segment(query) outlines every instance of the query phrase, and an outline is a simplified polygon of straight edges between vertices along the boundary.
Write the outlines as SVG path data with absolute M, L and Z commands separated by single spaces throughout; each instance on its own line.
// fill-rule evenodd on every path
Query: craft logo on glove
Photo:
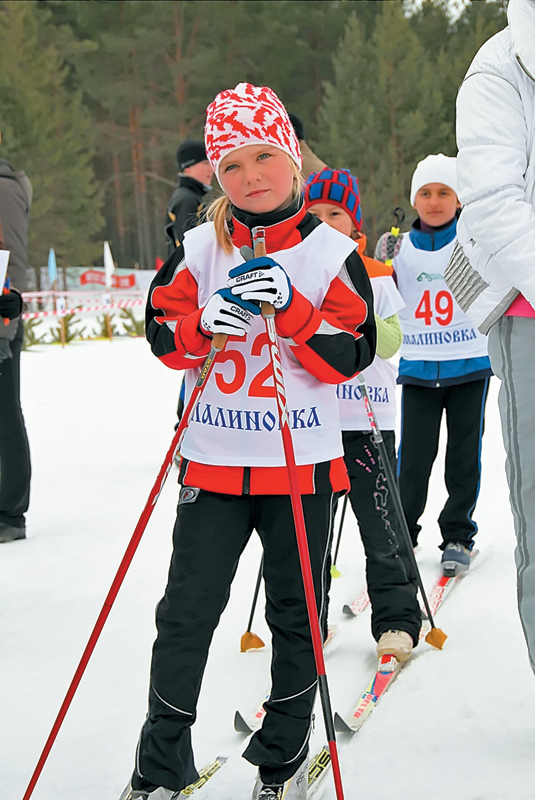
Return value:
M 251 321 L 251 316 L 247 310 L 238 305 L 232 305 L 230 308 L 230 312 L 240 317 L 246 321 Z
M 265 272 L 262 270 L 256 270 L 258 271 L 248 272 L 242 275 L 239 275 L 234 278 L 235 283 L 245 282 L 244 281 L 248 282 L 261 279 L 265 276 Z
M 292 298 L 292 285 L 289 277 L 282 266 L 268 257 L 259 257 L 230 270 L 228 283 L 233 295 L 239 295 L 244 300 L 253 301 L 257 303 L 270 303 L 279 311 L 287 308 Z

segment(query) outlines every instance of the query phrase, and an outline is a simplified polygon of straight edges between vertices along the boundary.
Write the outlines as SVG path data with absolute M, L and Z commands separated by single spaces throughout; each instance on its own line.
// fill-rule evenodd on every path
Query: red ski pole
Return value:
M 323 644 L 318 617 L 308 543 L 292 438 L 289 424 L 286 397 L 275 325 L 275 309 L 270 303 L 262 303 L 262 314 L 264 318 L 269 339 L 269 349 L 276 393 L 278 412 L 290 489 L 290 494 L 309 621 L 322 708 L 332 766 L 337 800 L 344 800 L 344 796 L 336 740 L 334 724 L 323 653 Z M 253 230 L 255 257 L 265 256 L 265 229 L 258 227 Z
M 29 800 L 33 792 L 64 719 L 119 591 L 172 466 L 174 456 L 180 445 L 218 354 L 225 346 L 227 338 L 226 334 L 217 334 L 213 337 L 210 351 L 204 362 L 189 401 L 173 439 L 123 557 L 72 680 L 22 800 Z

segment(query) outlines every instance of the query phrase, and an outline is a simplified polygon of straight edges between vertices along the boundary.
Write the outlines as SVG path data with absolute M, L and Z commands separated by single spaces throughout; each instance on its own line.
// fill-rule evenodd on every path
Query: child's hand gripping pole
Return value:
M 125 577 L 172 466 L 174 456 L 179 448 L 218 354 L 224 349 L 227 339 L 226 334 L 214 334 L 212 341 L 212 346 L 201 368 L 200 373 L 185 410 L 159 472 L 131 538 L 89 639 L 52 728 L 25 792 L 22 800 L 29 800 L 36 785 L 88 663 L 97 643 L 105 623 Z
M 388 266 L 392 266 L 394 257 L 396 253 L 396 248 L 399 249 L 400 239 L 400 229 L 405 217 L 405 213 L 401 207 L 396 207 L 394 210 L 394 214 L 396 218 L 396 225 L 392 226 L 390 233 L 391 237 L 395 237 L 392 243 L 387 244 L 387 257 L 384 263 Z
M 273 305 L 262 301 L 261 309 L 265 322 L 269 340 L 269 349 L 274 381 L 284 453 L 290 488 L 290 495 L 306 601 L 323 714 L 329 747 L 337 800 L 344 798 L 332 711 L 323 653 L 323 644 L 318 617 L 308 544 L 294 452 L 289 422 L 280 356 L 275 325 L 275 310 Z M 265 237 L 265 229 L 258 227 L 253 230 L 254 257 L 266 256 Z
M 442 630 L 436 627 L 433 618 L 418 566 L 416 560 L 396 481 L 388 456 L 382 435 L 376 420 L 367 386 L 362 374 L 358 374 L 358 379 L 364 400 L 366 411 L 375 442 L 382 460 L 388 483 L 405 543 L 405 549 L 414 569 L 422 598 L 431 627 L 431 628 L 424 640 L 438 649 L 442 649 L 447 636 Z

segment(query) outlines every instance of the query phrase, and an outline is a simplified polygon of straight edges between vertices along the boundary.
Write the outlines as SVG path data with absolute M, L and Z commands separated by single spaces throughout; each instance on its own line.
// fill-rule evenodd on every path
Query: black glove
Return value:
M 7 293 L 0 295 L 0 317 L 6 318 L 12 320 L 20 316 L 22 312 L 22 304 L 23 306 L 22 296 L 16 290 L 8 290 Z

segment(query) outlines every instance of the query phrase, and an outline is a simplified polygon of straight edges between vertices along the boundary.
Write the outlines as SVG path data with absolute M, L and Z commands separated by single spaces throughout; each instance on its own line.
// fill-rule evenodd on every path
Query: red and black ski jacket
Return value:
M 290 306 L 275 315 L 276 330 L 280 337 L 292 340 L 292 352 L 305 370 L 323 382 L 337 384 L 347 380 L 370 365 L 375 355 L 376 336 L 371 285 L 363 262 L 355 249 L 346 260 L 339 274 L 331 283 L 321 307 L 317 308 L 294 287 Z M 146 312 L 146 334 L 153 352 L 165 365 L 178 370 L 201 366 L 210 349 L 211 340 L 201 333 L 199 324 L 203 309 L 198 306 L 197 285 L 184 260 L 184 250 L 181 245 L 165 263 L 154 278 L 150 288 Z M 235 467 L 206 465 L 183 459 L 179 479 L 183 484 L 228 494 L 289 494 L 289 487 L 285 467 Z M 308 236 L 320 222 L 297 202 L 281 212 L 252 216 L 234 207 L 230 226 L 233 243 L 238 248 L 245 245 L 252 247 L 252 229 L 259 225 L 266 229 L 266 249 L 268 254 L 293 247 Z M 303 494 L 348 490 L 349 485 L 343 457 L 322 464 L 302 465 L 298 467 L 300 489 Z

